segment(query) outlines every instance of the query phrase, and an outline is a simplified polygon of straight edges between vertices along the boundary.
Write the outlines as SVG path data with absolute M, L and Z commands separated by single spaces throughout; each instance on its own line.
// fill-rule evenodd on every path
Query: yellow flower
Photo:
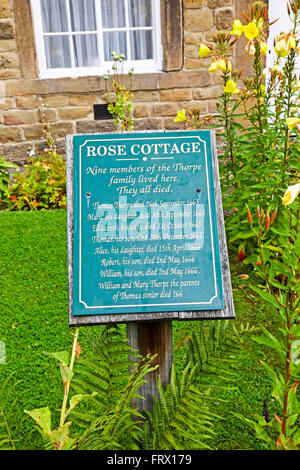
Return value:
M 288 127 L 289 130 L 291 130 L 300 122 L 300 118 L 290 117 L 288 118 L 286 118 L 286 123 Z
M 273 72 L 278 74 L 281 73 L 281 69 L 279 65 L 280 64 L 275 64 L 272 69 Z
M 230 61 L 229 60 L 221 59 L 219 60 L 214 60 L 210 66 L 208 70 L 211 73 L 215 72 L 219 69 L 224 72 L 227 71 L 232 71 L 232 65 Z
M 300 90 L 300 80 L 296 80 L 293 84 L 293 90 L 296 91 Z
M 235 82 L 232 80 L 228 80 L 224 89 L 224 92 L 227 93 L 236 94 L 240 92 L 240 91 L 237 87 Z
M 218 69 L 218 61 L 216 60 L 214 60 L 211 64 L 208 70 L 211 73 L 216 72 Z
M 233 24 L 233 28 L 231 32 L 230 30 L 230 34 L 233 35 L 240 36 L 242 34 L 244 26 L 242 24 L 240 20 L 235 20 Z
M 247 25 L 243 27 L 243 31 L 245 35 L 248 40 L 252 40 L 259 35 L 259 30 L 254 22 L 251 22 Z
M 225 72 L 226 71 L 232 71 L 232 66 L 230 61 L 228 59 L 227 63 L 224 59 L 222 59 L 218 61 L 218 67 L 221 71 Z
M 291 186 L 289 186 L 284 195 L 282 199 L 283 204 L 286 206 L 289 204 L 293 203 L 295 199 L 298 195 L 300 191 L 300 183 L 298 183 Z
M 266 55 L 268 50 L 268 47 L 266 43 L 262 41 L 260 43 L 260 51 L 262 55 Z
M 288 54 L 288 50 L 286 41 L 284 39 L 280 39 L 282 40 L 277 41 L 274 49 L 278 57 L 286 57 Z
M 212 52 L 206 45 L 201 43 L 198 51 L 198 56 L 202 58 L 206 57 L 208 55 Z
M 174 122 L 182 122 L 187 120 L 185 111 L 184 109 L 180 109 L 182 110 L 178 111 L 177 115 L 174 120 Z
M 295 49 L 296 47 L 296 41 L 294 36 L 292 35 L 290 35 L 288 39 L 287 44 L 288 53 L 290 53 L 292 49 Z

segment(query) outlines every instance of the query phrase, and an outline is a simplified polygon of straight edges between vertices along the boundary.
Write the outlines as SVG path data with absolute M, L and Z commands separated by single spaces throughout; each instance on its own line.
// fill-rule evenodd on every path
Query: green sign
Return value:
M 73 206 L 71 212 L 72 238 L 71 261 L 72 267 L 71 311 L 73 316 L 124 314 L 139 314 L 155 312 L 215 311 L 224 309 L 224 301 L 220 250 L 216 209 L 213 158 L 210 131 L 181 131 L 177 132 L 150 132 L 72 136 L 73 156 L 72 169 L 69 173 L 72 199 L 69 193 L 68 204 Z

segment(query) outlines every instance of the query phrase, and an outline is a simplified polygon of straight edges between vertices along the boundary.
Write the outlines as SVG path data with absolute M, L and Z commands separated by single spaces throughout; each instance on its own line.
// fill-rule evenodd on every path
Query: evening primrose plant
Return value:
M 113 60 L 112 71 L 112 88 L 110 85 L 110 72 L 108 69 L 108 74 L 104 76 L 109 104 L 108 105 L 108 111 L 112 114 L 115 127 L 117 132 L 129 131 L 133 130 L 133 112 L 134 108 L 132 98 L 133 100 L 133 69 L 131 68 L 128 73 L 129 77 L 129 89 L 126 88 L 124 78 L 123 67 L 125 58 L 124 54 L 116 54 L 113 50 L 112 55 Z
M 266 442 L 271 449 L 300 450 L 300 432 L 299 423 L 300 409 L 298 385 L 300 377 L 300 332 L 299 309 L 300 305 L 299 272 L 300 248 L 299 223 L 300 205 L 299 197 L 300 183 L 295 183 L 286 190 L 282 199 L 283 209 L 272 213 L 268 207 L 266 211 L 258 206 L 254 217 L 246 205 L 250 227 L 257 241 L 256 258 L 252 262 L 256 267 L 257 273 L 260 279 L 260 285 L 251 287 L 264 301 L 272 305 L 280 323 L 280 327 L 275 333 L 262 326 L 262 336 L 254 337 L 255 342 L 271 350 L 277 356 L 279 365 L 275 368 L 268 365 L 266 360 L 270 354 L 263 353 L 265 357 L 262 363 L 273 382 L 272 397 L 276 406 L 276 412 L 267 416 L 254 416 L 254 419 L 238 415 L 241 420 L 254 429 L 258 438 Z M 277 229 L 273 224 L 278 219 Z
M 220 170 L 223 190 L 223 203 L 226 214 L 231 214 L 226 219 L 227 233 L 230 241 L 238 246 L 247 245 L 246 259 L 254 250 L 254 235 L 245 222 L 246 211 L 245 206 L 246 201 L 252 212 L 258 206 L 267 206 L 274 210 L 280 203 L 287 181 L 299 173 L 300 144 L 299 139 L 300 123 L 299 108 L 297 104 L 299 97 L 299 78 L 296 73 L 296 59 L 300 52 L 298 27 L 300 22 L 300 0 L 289 0 L 288 11 L 292 21 L 292 30 L 279 35 L 274 42 L 276 61 L 271 69 L 265 68 L 265 58 L 268 48 L 266 40 L 268 29 L 274 22 L 269 23 L 267 6 L 259 1 L 250 6 L 247 13 L 243 13 L 245 21 L 235 20 L 229 33 L 220 32 L 213 39 L 214 45 L 199 44 L 199 57 L 211 56 L 212 61 L 207 70 L 212 74 L 220 74 L 222 81 L 221 93 L 218 99 L 218 126 L 224 128 Z M 242 35 L 248 40 L 244 51 L 252 60 L 253 72 L 250 77 L 243 78 L 242 71 L 234 70 L 231 61 L 232 47 Z

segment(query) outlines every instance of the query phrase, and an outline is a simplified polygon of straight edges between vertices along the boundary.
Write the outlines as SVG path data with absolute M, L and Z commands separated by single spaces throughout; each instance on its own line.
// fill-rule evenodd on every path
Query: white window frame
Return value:
M 102 31 L 126 31 L 127 35 L 127 41 L 129 41 L 129 31 L 133 29 L 135 30 L 139 28 L 118 28 L 103 29 L 101 21 L 101 10 L 99 0 L 95 3 L 98 43 L 99 59 L 102 66 L 96 67 L 75 67 L 73 62 L 74 60 L 72 35 L 87 34 L 87 32 L 71 32 L 70 15 L 68 14 L 69 33 L 62 33 L 69 37 L 71 54 L 71 68 L 55 68 L 51 69 L 47 68 L 44 41 L 44 36 L 48 36 L 63 35 L 60 33 L 44 33 L 42 23 L 42 15 L 41 11 L 40 0 L 30 0 L 33 22 L 39 74 L 39 78 L 43 79 L 52 78 L 72 78 L 85 76 L 104 75 L 111 69 L 114 61 L 104 62 L 104 54 L 103 43 L 101 39 Z M 136 60 L 138 61 L 128 60 L 124 61 L 123 68 L 125 74 L 133 67 L 135 73 L 154 73 L 162 71 L 162 52 L 160 0 L 152 0 L 153 4 L 153 27 L 140 27 L 141 30 L 153 29 L 153 39 L 154 59 L 148 60 Z M 128 0 L 125 0 L 126 8 Z M 90 33 L 95 35 L 95 32 Z

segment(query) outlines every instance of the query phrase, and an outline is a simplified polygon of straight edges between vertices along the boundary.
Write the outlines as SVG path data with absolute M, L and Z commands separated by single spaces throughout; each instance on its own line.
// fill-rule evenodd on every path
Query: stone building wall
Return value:
M 52 132 L 57 140 L 58 149 L 64 151 L 64 135 L 72 133 L 94 133 L 114 130 L 112 120 L 94 121 L 93 104 L 98 103 L 105 103 L 105 87 L 103 78 L 96 76 L 76 78 L 38 79 L 30 12 L 29 0 L 0 0 L 0 155 L 21 165 L 25 163 L 30 149 L 34 145 L 39 150 L 45 146 L 43 130 L 43 118 L 52 123 Z M 210 41 L 212 32 L 217 30 L 230 29 L 235 15 L 239 18 L 242 8 L 247 8 L 247 2 L 243 0 L 184 0 L 181 21 L 183 25 L 182 36 L 184 40 L 183 59 L 179 70 L 172 71 L 172 56 L 166 58 L 171 64 L 168 72 L 144 75 L 138 74 L 134 75 L 134 87 L 135 117 L 134 126 L 136 130 L 151 129 L 175 129 L 183 126 L 174 123 L 174 118 L 178 110 L 183 107 L 187 110 L 193 107 L 199 107 L 203 115 L 210 115 L 216 112 L 216 99 L 219 89 L 219 77 L 208 73 L 209 58 L 200 59 L 197 54 L 200 41 Z M 238 49 L 235 53 L 237 61 L 242 61 L 242 55 Z M 48 106 L 41 111 L 40 101 Z M 172 11 L 167 11 L 171 16 L 168 21 L 172 22 Z

